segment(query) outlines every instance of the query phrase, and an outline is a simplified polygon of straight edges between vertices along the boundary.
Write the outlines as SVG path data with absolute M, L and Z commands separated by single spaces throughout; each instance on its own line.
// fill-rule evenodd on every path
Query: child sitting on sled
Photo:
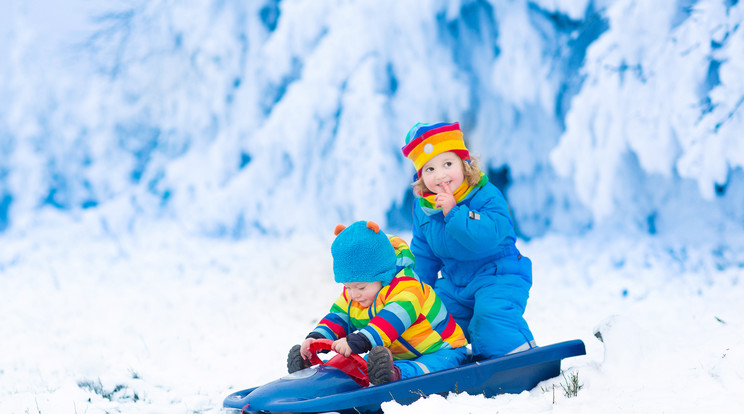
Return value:
M 420 281 L 412 269 L 413 259 L 407 244 L 398 237 L 385 235 L 374 222 L 358 221 L 346 228 L 341 225 L 336 227 L 336 237 L 331 248 L 335 281 L 345 286 L 328 313 L 306 338 L 302 345 L 295 345 L 290 351 L 288 358 L 288 369 L 291 373 L 309 366 L 310 344 L 317 339 L 325 338 L 333 340 L 332 350 L 344 355 L 369 353 L 367 359 L 369 381 L 375 385 L 457 366 L 467 359 L 466 339 L 464 334 L 430 286 Z

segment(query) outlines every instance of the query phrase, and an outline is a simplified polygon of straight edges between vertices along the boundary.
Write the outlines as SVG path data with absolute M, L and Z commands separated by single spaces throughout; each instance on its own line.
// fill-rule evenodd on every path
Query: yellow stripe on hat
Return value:
M 421 169 L 429 160 L 435 156 L 444 152 L 455 150 L 462 150 L 467 151 L 463 138 L 462 131 L 448 131 L 426 138 L 409 153 L 408 158 L 412 160 L 417 171 Z
M 424 140 L 411 151 L 409 158 L 413 160 L 416 164 L 416 160 L 422 156 L 431 158 L 439 153 L 437 150 L 440 144 L 447 141 L 455 142 L 460 141 L 463 150 L 465 147 L 462 138 L 462 131 L 448 131 L 435 135 L 431 136 Z

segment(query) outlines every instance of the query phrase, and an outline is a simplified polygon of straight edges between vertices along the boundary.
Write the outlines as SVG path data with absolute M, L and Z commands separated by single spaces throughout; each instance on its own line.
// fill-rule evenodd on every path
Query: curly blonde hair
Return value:
M 479 168 L 479 164 L 477 159 L 471 157 L 470 162 L 464 161 L 460 159 L 463 170 L 464 181 L 465 181 L 471 186 L 477 185 L 481 177 L 481 172 Z M 427 188 L 422 178 L 418 178 L 415 182 L 412 183 L 413 191 L 420 196 L 427 192 L 431 193 L 434 192 Z

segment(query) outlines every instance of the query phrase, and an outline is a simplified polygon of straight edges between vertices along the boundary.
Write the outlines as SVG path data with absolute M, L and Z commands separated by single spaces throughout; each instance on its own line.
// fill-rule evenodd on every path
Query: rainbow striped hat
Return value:
M 470 160 L 469 152 L 465 145 L 463 138 L 463 134 L 458 123 L 441 123 L 433 124 L 417 123 L 408 133 L 406 137 L 406 144 L 402 149 L 403 155 L 412 160 L 420 178 L 421 175 L 421 169 L 430 159 L 439 154 L 450 151 L 455 153 L 461 158 L 466 161 Z

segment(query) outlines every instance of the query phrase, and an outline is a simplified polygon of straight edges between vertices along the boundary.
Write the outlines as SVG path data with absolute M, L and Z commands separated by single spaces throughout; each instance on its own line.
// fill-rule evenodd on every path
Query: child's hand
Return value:
M 312 354 L 310 351 L 310 344 L 316 340 L 316 339 L 312 338 L 308 338 L 302 343 L 300 351 L 301 355 L 304 359 L 309 361 Z
M 452 208 L 456 205 L 456 201 L 448 184 L 442 184 L 441 186 L 444 192 L 438 193 L 435 197 L 435 207 L 442 208 L 444 216 L 446 216 Z
M 343 355 L 348 358 L 352 353 L 351 349 L 347 342 L 347 339 L 344 337 L 333 342 L 332 347 L 331 345 L 332 350 L 339 354 Z

